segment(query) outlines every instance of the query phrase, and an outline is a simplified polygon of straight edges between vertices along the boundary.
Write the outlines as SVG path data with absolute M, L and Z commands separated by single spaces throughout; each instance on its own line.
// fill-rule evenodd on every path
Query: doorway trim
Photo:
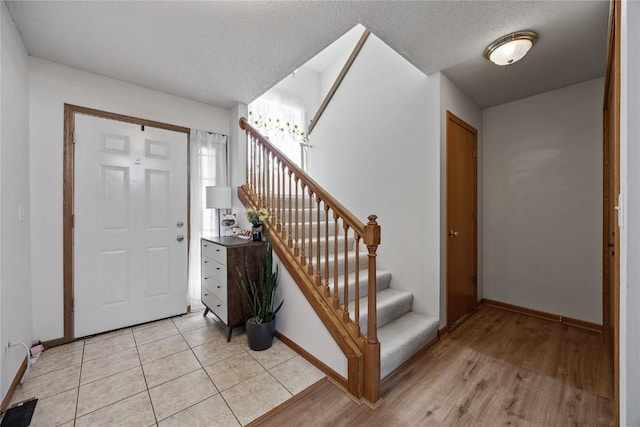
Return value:
M 478 190 L 478 178 L 477 155 L 478 151 L 477 144 L 477 130 L 472 126 L 464 121 L 447 109 L 445 126 L 446 132 L 445 140 L 446 150 L 446 163 L 445 176 L 446 178 L 450 163 L 449 148 L 449 123 L 452 122 L 473 134 L 475 139 L 474 146 L 474 157 L 475 161 L 474 180 L 474 201 L 475 211 L 474 234 L 474 255 L 473 259 L 474 265 L 474 269 L 476 276 L 474 282 L 474 311 L 478 306 L 478 281 L 477 277 L 478 271 L 478 226 L 477 222 L 478 214 L 478 200 L 477 196 Z M 446 270 L 445 291 L 446 321 L 445 330 L 449 330 L 454 324 L 458 324 L 469 316 L 473 311 L 452 323 L 450 320 L 449 299 L 449 283 L 450 279 L 449 268 L 449 239 L 446 233 L 450 228 L 449 213 L 452 205 L 448 193 L 448 183 L 445 183 L 446 204 L 445 225 L 444 235 L 442 237 L 447 242 L 445 246 L 446 259 L 445 266 Z
M 609 27 L 603 108 L 603 252 L 602 300 L 603 304 L 603 338 L 612 358 L 613 376 L 613 396 L 616 426 L 620 424 L 620 265 L 619 261 L 620 249 L 620 231 L 616 207 L 619 203 L 620 185 L 620 118 L 621 22 L 621 0 L 611 0 L 610 6 Z
M 63 167 L 63 320 L 63 339 L 52 341 L 56 344 L 68 343 L 74 340 L 74 284 L 73 280 L 74 262 L 73 234 L 74 220 L 74 179 L 75 165 L 74 142 L 75 114 L 82 114 L 107 119 L 179 132 L 187 134 L 187 215 L 190 219 L 190 128 L 99 110 L 65 103 L 64 108 Z M 189 247 L 190 237 L 190 221 L 188 221 L 189 226 L 187 232 L 187 248 Z

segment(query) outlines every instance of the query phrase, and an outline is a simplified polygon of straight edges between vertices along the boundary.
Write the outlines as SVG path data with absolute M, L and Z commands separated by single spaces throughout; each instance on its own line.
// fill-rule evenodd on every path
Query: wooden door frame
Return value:
M 618 197 L 620 193 L 620 83 L 621 35 L 621 5 L 620 0 L 611 0 L 606 71 L 603 104 L 603 280 L 602 284 L 603 308 L 603 339 L 609 348 L 613 363 L 613 395 L 616 425 L 620 423 L 619 403 L 620 347 L 620 340 L 619 336 L 620 326 L 619 310 L 620 304 L 620 266 L 619 262 L 620 246 L 620 231 L 617 219 L 617 211 L 613 210 L 618 203 Z M 611 257 L 610 249 L 616 254 L 612 273 L 610 269 Z M 613 248 L 608 247 L 610 233 L 614 235 Z M 613 101 L 613 109 L 607 104 L 611 97 Z M 609 123 L 613 117 L 614 129 L 610 129 Z M 609 194 L 609 183 L 613 184 L 612 194 Z M 613 218 L 613 231 L 610 227 Z M 609 157 L 613 150 L 614 157 Z M 613 272 L 613 283 L 610 279 Z
M 64 326 L 62 339 L 54 340 L 49 344 L 60 344 L 74 341 L 74 284 L 73 280 L 74 264 L 73 231 L 74 199 L 74 178 L 75 164 L 74 141 L 75 115 L 80 114 L 129 123 L 184 133 L 187 135 L 187 217 L 190 218 L 190 128 L 94 109 L 65 103 L 64 108 L 63 194 L 63 308 Z M 186 221 L 188 225 L 187 234 L 187 260 L 190 238 L 190 221 Z
M 449 282 L 450 278 L 449 271 L 449 239 L 446 231 L 450 229 L 449 212 L 451 208 L 451 202 L 448 193 L 448 184 L 445 182 L 446 202 L 446 225 L 443 238 L 447 241 L 445 250 L 446 256 L 445 270 L 446 268 L 445 293 L 446 317 L 446 324 L 445 329 L 448 329 L 452 324 L 450 320 L 449 299 Z M 476 209 L 476 220 L 474 223 L 474 270 L 476 274 L 476 279 L 474 285 L 474 304 L 476 308 L 478 304 L 478 282 L 477 278 L 478 266 L 478 258 L 477 217 L 478 205 L 477 201 L 478 183 L 477 173 L 478 169 L 477 162 L 477 155 L 475 156 L 474 179 L 474 205 Z M 445 177 L 449 167 L 450 158 L 449 151 L 449 122 L 453 122 L 473 134 L 475 138 L 474 147 L 475 152 L 477 153 L 477 130 L 472 126 L 464 121 L 447 109 L 445 126 L 446 132 L 446 162 Z

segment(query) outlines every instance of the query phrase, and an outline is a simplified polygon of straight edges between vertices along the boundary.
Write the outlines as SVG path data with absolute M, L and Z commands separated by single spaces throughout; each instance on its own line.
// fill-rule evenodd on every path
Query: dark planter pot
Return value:
M 275 334 L 275 318 L 271 321 L 266 323 L 258 324 L 254 323 L 247 318 L 246 327 L 248 342 L 250 349 L 256 351 L 261 351 L 270 348 L 272 345 Z

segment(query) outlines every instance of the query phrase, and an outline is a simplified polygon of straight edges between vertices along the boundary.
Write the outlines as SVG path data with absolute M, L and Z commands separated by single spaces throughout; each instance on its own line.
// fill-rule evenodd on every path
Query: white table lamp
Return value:
M 206 186 L 206 208 L 210 208 L 217 209 L 218 223 L 218 235 L 221 236 L 220 229 L 220 223 L 222 219 L 220 215 L 220 209 L 232 209 L 231 187 L 223 186 Z

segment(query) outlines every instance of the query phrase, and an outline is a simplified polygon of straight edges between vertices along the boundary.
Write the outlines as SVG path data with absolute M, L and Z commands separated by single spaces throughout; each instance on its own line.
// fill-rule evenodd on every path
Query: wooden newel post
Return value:
M 364 240 L 368 250 L 368 306 L 367 333 L 364 351 L 364 397 L 370 404 L 374 405 L 380 400 L 380 344 L 377 339 L 376 292 L 377 285 L 376 280 L 376 252 L 381 240 L 380 227 L 376 221 L 377 215 L 370 215 L 368 218 L 369 221 L 365 227 Z

